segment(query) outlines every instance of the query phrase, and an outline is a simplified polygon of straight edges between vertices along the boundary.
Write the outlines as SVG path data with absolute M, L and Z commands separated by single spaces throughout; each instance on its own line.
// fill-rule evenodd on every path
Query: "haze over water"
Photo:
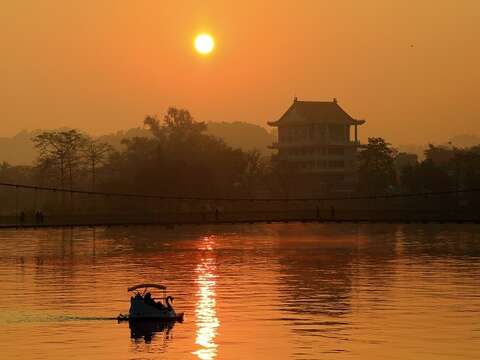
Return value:
M 306 359 L 478 359 L 480 355 L 480 225 L 319 225 L 287 224 L 285 225 L 180 227 L 170 230 L 157 227 L 140 227 L 97 229 L 0 231 L 0 352 L 3 359 Z M 119 323 L 111 318 L 128 311 L 129 301 L 128 286 L 146 281 L 165 284 L 175 299 L 174 306 L 185 313 L 185 322 L 152 334 L 137 328 L 132 335 L 128 322 Z

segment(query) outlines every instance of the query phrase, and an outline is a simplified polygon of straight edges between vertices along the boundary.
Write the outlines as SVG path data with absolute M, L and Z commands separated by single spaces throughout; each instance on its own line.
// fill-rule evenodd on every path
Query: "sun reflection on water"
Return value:
M 214 258 L 210 254 L 213 248 L 214 242 L 213 237 L 205 237 L 199 249 L 205 251 L 201 260 L 196 269 L 197 275 L 196 282 L 198 285 L 196 309 L 196 323 L 197 327 L 196 344 L 201 347 L 193 353 L 201 360 L 210 360 L 215 358 L 217 353 L 217 345 L 214 341 L 220 323 L 217 317 L 216 312 L 215 288 L 216 284 L 216 266 Z

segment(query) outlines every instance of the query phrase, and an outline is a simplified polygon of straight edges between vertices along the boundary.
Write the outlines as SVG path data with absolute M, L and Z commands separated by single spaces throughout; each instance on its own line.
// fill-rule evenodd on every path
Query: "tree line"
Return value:
M 431 192 L 476 189 L 480 188 L 480 145 L 464 148 L 459 148 L 452 146 L 437 146 L 430 144 L 425 152 L 425 158 L 420 162 L 413 154 L 400 153 L 382 138 L 368 138 L 368 144 L 359 152 L 358 161 L 358 189 L 361 193 L 376 195 L 388 194 L 398 192 L 407 192 L 411 193 L 422 192 Z
M 188 110 L 171 107 L 161 119 L 156 116 L 146 116 L 143 123 L 150 133 L 149 137 L 141 136 L 123 139 L 121 149 L 115 149 L 108 144 L 76 130 L 43 131 L 32 139 L 37 151 L 37 158 L 34 167 L 22 166 L 14 167 L 4 163 L 0 165 L 0 181 L 5 181 L 83 190 L 158 194 L 176 196 L 229 197 L 271 197 L 288 195 L 288 184 L 291 178 L 297 176 L 295 170 L 272 160 L 256 150 L 246 151 L 230 147 L 221 139 L 206 133 L 207 124 L 195 120 Z M 356 182 L 354 191 L 358 194 L 377 195 L 407 192 L 422 192 L 461 189 L 480 187 L 480 145 L 467 148 L 429 145 L 421 162 L 414 155 L 399 152 L 381 137 L 372 137 L 358 152 Z
M 230 147 L 220 138 L 207 134 L 207 125 L 203 122 L 196 121 L 188 110 L 171 107 L 161 119 L 156 116 L 146 116 L 143 123 L 149 132 L 149 136 L 137 136 L 123 139 L 121 149 L 116 149 L 107 143 L 89 136 L 78 130 L 61 130 L 43 131 L 32 138 L 37 154 L 34 166 L 11 166 L 6 163 L 0 164 L 0 181 L 80 190 L 118 192 L 161 194 L 176 196 L 254 196 L 263 178 L 268 172 L 269 162 L 267 157 L 257 150 L 246 151 Z

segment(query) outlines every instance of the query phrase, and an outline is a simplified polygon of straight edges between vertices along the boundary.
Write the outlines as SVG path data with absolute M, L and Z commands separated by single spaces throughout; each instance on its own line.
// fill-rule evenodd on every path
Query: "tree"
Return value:
M 65 187 L 65 179 L 68 175 L 69 187 L 73 188 L 73 178 L 74 172 L 80 168 L 81 164 L 81 151 L 87 139 L 85 135 L 75 130 L 69 130 L 67 131 L 45 131 L 39 134 L 32 139 L 36 148 L 39 152 L 37 164 L 40 168 L 49 169 L 55 169 L 60 181 L 61 188 Z
M 113 147 L 109 144 L 88 138 L 85 143 L 82 150 L 85 159 L 91 172 L 91 190 L 95 192 L 96 184 L 96 175 L 98 166 L 104 164 L 108 158 L 108 157 L 113 151 Z
M 425 151 L 425 156 L 427 160 L 431 160 L 435 165 L 445 165 L 449 163 L 454 157 L 457 149 L 453 147 L 443 146 L 437 146 L 429 144 L 427 149 Z
M 455 148 L 455 153 L 448 166 L 449 173 L 453 175 L 456 188 L 464 188 L 471 189 L 480 187 L 480 146 L 473 146 L 475 147 L 461 149 Z
M 253 155 L 250 159 L 243 150 L 231 148 L 222 140 L 213 136 L 206 134 L 206 125 L 202 122 L 197 122 L 187 110 L 170 107 L 161 121 L 155 116 L 148 116 L 144 119 L 144 123 L 151 132 L 152 137 L 134 138 L 126 140 L 122 151 L 115 153 L 107 167 L 110 172 L 116 174 L 111 177 L 109 186 L 122 191 L 142 188 L 145 192 L 179 195 L 205 196 L 209 195 L 230 196 L 242 190 L 246 174 L 250 177 L 254 171 L 258 171 L 253 168 L 258 165 Z M 252 167 L 247 170 L 248 165 Z
M 4 161 L 1 163 L 0 164 L 0 180 L 3 181 L 4 181 L 6 177 L 5 173 L 6 175 L 12 167 L 10 164 Z
M 433 160 L 427 159 L 418 164 L 405 167 L 402 172 L 400 177 L 402 186 L 406 190 L 412 192 L 417 192 L 444 191 L 450 189 L 451 183 L 447 170 L 440 166 L 435 164 Z
M 176 141 L 184 141 L 193 136 L 197 136 L 206 131 L 207 125 L 203 122 L 196 122 L 188 110 L 182 109 L 178 109 L 174 107 L 169 107 L 163 119 L 164 124 L 162 126 L 156 116 L 147 116 L 144 121 L 144 123 L 150 130 L 154 136 L 163 141 L 163 140 L 168 139 Z
M 164 128 L 167 134 L 167 136 L 175 138 L 179 140 L 184 139 L 190 136 L 198 135 L 204 132 L 208 128 L 204 122 L 199 122 L 195 121 L 189 111 L 184 109 L 178 109 L 174 107 L 170 107 L 164 117 Z
M 396 179 L 394 161 L 397 151 L 390 146 L 383 138 L 377 138 L 373 137 L 368 139 L 368 143 L 360 152 L 358 156 L 358 164 L 359 186 L 361 190 L 371 194 L 377 194 L 383 192 L 396 184 Z
M 250 150 L 245 153 L 245 163 L 243 175 L 243 185 L 249 195 L 252 196 L 254 191 L 262 182 L 266 180 L 265 177 L 267 173 L 268 166 L 265 159 L 258 150 Z
M 271 175 L 270 188 L 275 192 L 282 193 L 283 196 L 289 197 L 293 195 L 302 185 L 302 180 L 298 169 L 292 161 L 285 160 L 281 160 L 278 155 L 272 155 L 271 160 Z
M 0 163 L 0 181 L 5 182 L 25 184 L 31 184 L 33 179 L 33 173 L 30 166 L 12 165 L 4 161 Z
M 147 115 L 144 120 L 144 125 L 146 125 L 152 134 L 154 136 L 158 139 L 163 139 L 164 137 L 164 133 L 161 125 L 156 115 L 151 116 Z

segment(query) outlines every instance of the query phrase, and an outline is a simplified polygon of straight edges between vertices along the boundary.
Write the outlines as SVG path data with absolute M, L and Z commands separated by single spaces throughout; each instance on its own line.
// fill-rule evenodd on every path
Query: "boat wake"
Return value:
M 65 322 L 88 321 L 112 321 L 117 320 L 117 317 L 95 316 L 64 315 L 54 314 L 46 314 L 24 313 L 10 313 L 8 314 L 3 314 L 0 317 L 0 324 L 11 324 L 34 323 L 57 322 Z

